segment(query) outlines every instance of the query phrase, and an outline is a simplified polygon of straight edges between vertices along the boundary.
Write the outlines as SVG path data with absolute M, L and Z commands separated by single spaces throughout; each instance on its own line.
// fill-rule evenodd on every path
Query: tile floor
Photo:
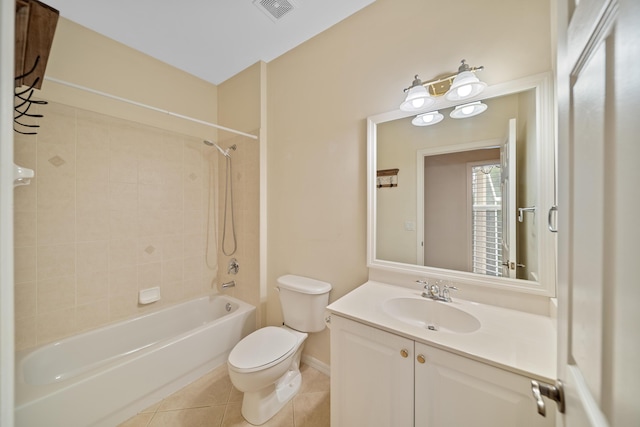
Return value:
M 148 408 L 136 416 L 123 423 L 118 427 L 252 427 L 241 415 L 242 394 L 231 384 L 227 371 L 227 366 L 223 365 L 202 377 L 189 385 Z M 275 416 L 262 426 L 268 427 L 330 427 L 330 421 L 330 384 L 329 377 L 313 368 L 303 364 L 301 368 L 303 379 L 300 392 Z

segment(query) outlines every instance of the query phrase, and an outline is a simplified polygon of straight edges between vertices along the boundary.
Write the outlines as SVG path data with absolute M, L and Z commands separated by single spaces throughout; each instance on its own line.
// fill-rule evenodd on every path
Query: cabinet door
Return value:
M 448 427 L 463 426 L 486 427 L 551 427 L 555 425 L 555 411 L 548 409 L 546 418 L 538 415 L 535 402 L 531 393 L 530 379 L 523 376 L 424 345 L 416 342 L 415 347 L 416 358 L 415 371 L 415 427 Z
M 414 362 L 413 341 L 393 334 L 333 315 L 331 321 L 331 427 L 413 427 L 414 393 L 413 386 Z

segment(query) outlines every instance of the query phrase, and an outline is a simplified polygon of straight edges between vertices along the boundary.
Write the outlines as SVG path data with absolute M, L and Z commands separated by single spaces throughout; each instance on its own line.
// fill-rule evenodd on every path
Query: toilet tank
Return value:
M 284 275 L 277 279 L 279 294 L 285 325 L 293 329 L 303 332 L 319 332 L 325 328 L 324 315 L 325 309 L 328 304 L 329 294 L 331 287 L 329 283 L 301 276 L 291 275 Z

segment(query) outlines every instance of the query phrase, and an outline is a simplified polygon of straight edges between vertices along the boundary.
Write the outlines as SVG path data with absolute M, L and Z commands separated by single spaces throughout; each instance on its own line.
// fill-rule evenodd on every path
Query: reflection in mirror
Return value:
M 553 241 L 546 230 L 547 211 L 553 203 L 553 146 L 547 136 L 551 130 L 549 120 L 551 111 L 544 111 L 542 82 L 517 89 L 518 85 L 511 85 L 511 91 L 494 89 L 483 102 L 489 107 L 480 115 L 458 120 L 449 117 L 452 107 L 439 109 L 445 119 L 432 126 L 415 126 L 411 124 L 413 117 L 402 117 L 402 113 L 382 115 L 370 120 L 370 159 L 376 159 L 370 170 L 399 169 L 396 187 L 370 189 L 370 207 L 374 224 L 370 224 L 370 267 L 413 269 L 419 273 L 457 274 L 457 278 L 496 284 L 513 284 L 544 293 L 554 292 L 552 283 L 541 284 L 542 279 L 553 282 L 552 271 L 554 267 Z

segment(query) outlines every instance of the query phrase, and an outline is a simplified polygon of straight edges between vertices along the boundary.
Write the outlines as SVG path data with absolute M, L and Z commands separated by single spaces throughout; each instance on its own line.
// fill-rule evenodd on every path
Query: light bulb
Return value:
M 468 115 L 472 113 L 474 111 L 475 107 L 474 105 L 468 105 L 463 107 L 462 108 L 462 112 L 464 115 Z
M 422 107 L 425 103 L 425 99 L 423 98 L 416 98 L 411 101 L 413 108 L 418 109 Z
M 413 126 L 426 126 L 433 125 L 438 123 L 442 120 L 444 116 L 437 111 L 434 111 L 422 114 L 416 116 L 412 121 Z
M 462 86 L 457 89 L 457 93 L 460 98 L 463 98 L 468 97 L 472 90 L 472 86 L 469 84 Z

